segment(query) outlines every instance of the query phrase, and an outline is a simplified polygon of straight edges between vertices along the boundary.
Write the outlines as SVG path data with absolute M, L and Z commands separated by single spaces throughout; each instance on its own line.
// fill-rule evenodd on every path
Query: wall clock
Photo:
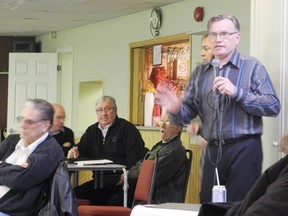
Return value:
M 161 23 L 161 13 L 159 8 L 158 7 L 154 7 L 151 12 L 150 19 L 150 29 L 152 36 L 157 37 L 155 36 L 159 36 L 160 32 L 159 29 L 160 31 Z

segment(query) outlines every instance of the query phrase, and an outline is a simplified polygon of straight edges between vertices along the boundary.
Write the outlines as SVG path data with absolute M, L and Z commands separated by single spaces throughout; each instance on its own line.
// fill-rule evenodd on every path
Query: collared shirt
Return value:
M 101 124 L 98 124 L 98 128 L 101 130 L 103 137 L 103 141 L 102 143 L 104 146 L 105 142 L 105 138 L 109 128 L 112 124 L 108 125 L 103 128 L 99 125 Z
M 15 151 L 4 161 L 7 163 L 11 163 L 9 164 L 17 165 L 21 166 L 23 163 L 27 161 L 27 159 L 32 152 L 36 149 L 36 147 L 44 141 L 48 135 L 48 132 L 47 132 L 38 139 L 29 145 L 25 147 L 26 141 L 22 139 L 21 138 L 15 147 Z M 10 189 L 11 188 L 1 185 L 0 186 L 0 198 L 6 194 Z
M 101 124 L 98 124 L 98 128 L 102 131 L 103 137 L 105 138 L 109 128 L 112 124 L 108 125 L 103 128 L 99 125 Z
M 229 62 L 219 71 L 219 75 L 228 78 L 236 87 L 234 94 L 232 96 L 222 95 L 213 91 L 214 70 L 211 63 L 202 64 L 197 66 L 190 78 L 184 101 L 179 112 L 175 115 L 171 115 L 171 121 L 175 123 L 189 124 L 189 122 L 199 114 L 202 122 L 201 136 L 208 141 L 215 140 L 236 138 L 245 135 L 249 135 L 262 134 L 263 130 L 262 120 L 262 116 L 277 116 L 280 111 L 280 103 L 268 74 L 263 64 L 255 58 L 241 55 L 236 49 Z

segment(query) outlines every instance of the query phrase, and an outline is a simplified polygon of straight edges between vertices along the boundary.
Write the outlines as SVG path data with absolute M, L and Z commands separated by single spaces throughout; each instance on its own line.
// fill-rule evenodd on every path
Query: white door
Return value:
M 41 98 L 53 103 L 56 102 L 57 94 L 57 53 L 9 53 L 9 70 L 8 93 L 7 127 L 7 134 L 15 133 L 19 133 L 19 125 L 16 120 L 16 119 L 20 114 L 23 104 L 27 99 L 32 98 Z

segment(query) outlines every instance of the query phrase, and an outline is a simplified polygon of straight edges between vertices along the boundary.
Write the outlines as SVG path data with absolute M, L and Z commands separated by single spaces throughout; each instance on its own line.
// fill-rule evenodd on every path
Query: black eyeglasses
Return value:
M 48 119 L 31 120 L 33 119 L 25 119 L 21 116 L 18 116 L 16 119 L 17 122 L 20 123 L 27 125 L 29 125 L 29 126 L 37 123 L 41 121 L 44 121 Z
M 221 39 L 226 39 L 232 35 L 237 33 L 239 32 L 231 32 L 233 33 L 226 32 L 222 32 L 218 33 L 214 32 L 210 32 L 209 34 L 208 32 L 208 37 L 211 39 L 216 39 L 218 36 L 218 34 Z

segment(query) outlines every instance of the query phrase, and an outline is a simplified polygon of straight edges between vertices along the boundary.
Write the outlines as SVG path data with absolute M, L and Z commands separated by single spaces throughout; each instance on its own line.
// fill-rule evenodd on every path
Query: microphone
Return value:
M 214 71 L 214 78 L 219 75 L 219 71 L 220 61 L 218 58 L 214 58 L 212 61 L 212 63 Z

